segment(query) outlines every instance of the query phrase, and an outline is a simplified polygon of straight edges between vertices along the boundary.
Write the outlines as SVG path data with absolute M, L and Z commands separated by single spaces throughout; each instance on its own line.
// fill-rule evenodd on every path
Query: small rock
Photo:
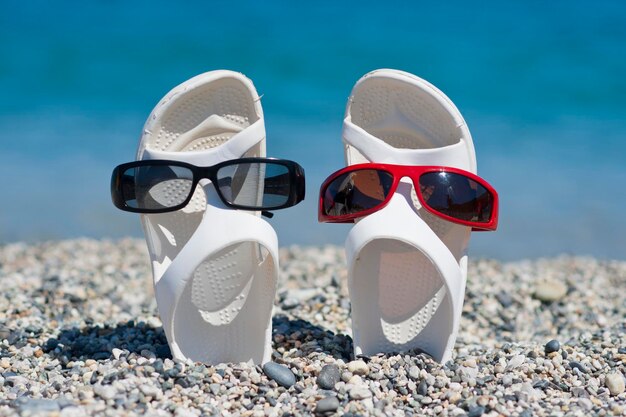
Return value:
M 449 385 L 449 389 L 454 392 L 460 392 L 462 389 L 463 388 L 461 384 L 456 382 L 451 382 Z
M 496 298 L 504 308 L 508 308 L 509 307 L 513 304 L 513 300 L 511 296 L 506 292 L 504 291 L 500 291 L 497 295 L 496 293 Z
M 158 388 L 154 386 L 145 384 L 140 385 L 140 390 L 145 396 L 149 396 L 153 398 L 159 398 L 161 395 L 161 390 Z
M 511 385 L 512 384 L 513 376 L 510 374 L 505 374 L 502 378 L 502 385 L 505 387 L 507 387 Z
M 525 357 L 524 355 L 516 355 L 508 362 L 505 369 L 507 370 L 511 370 L 516 368 L 522 364 L 524 363 Z
M 553 302 L 558 300 L 565 296 L 567 292 L 567 288 L 565 284 L 559 281 L 542 281 L 537 285 L 535 290 L 534 297 L 544 302 Z
M 112 351 L 112 353 L 115 359 L 118 360 L 123 353 L 123 350 L 117 348 L 113 348 Z
M 351 399 L 360 400 L 370 398 L 372 397 L 372 394 L 368 388 L 360 386 L 355 386 L 350 390 L 349 394 Z
M 287 367 L 283 365 L 273 362 L 268 362 L 263 366 L 263 370 L 266 375 L 271 379 L 275 381 L 280 385 L 286 388 L 293 386 L 296 382 L 296 378 L 292 371 Z
M 475 407 L 470 407 L 467 414 L 467 417 L 479 417 L 483 415 L 485 411 L 485 408 L 481 406 L 473 406 Z
M 369 372 L 369 366 L 362 360 L 354 360 L 356 361 L 349 362 L 347 366 L 348 370 L 352 373 L 356 375 L 367 375 Z
M 419 379 L 420 373 L 420 368 L 414 365 L 409 368 L 409 372 L 408 372 L 410 379 L 411 377 L 414 381 L 415 380 Z
M 321 370 L 317 378 L 317 385 L 324 389 L 330 390 L 334 389 L 335 385 L 339 381 L 341 377 L 341 373 L 339 367 L 333 364 L 329 364 L 324 366 Z
M 417 388 L 417 392 L 419 395 L 426 396 L 428 393 L 428 385 L 425 379 L 423 379 L 419 384 Z
M 322 399 L 317 402 L 314 412 L 317 414 L 323 414 L 336 411 L 339 407 L 340 403 L 337 397 L 331 396 Z
M 41 399 L 25 398 L 23 397 L 17 400 L 16 399 L 16 404 L 19 408 L 22 413 L 26 413 L 27 412 L 32 414 L 36 413 L 51 412 L 59 411 L 61 407 L 57 400 L 45 399 Z
M 560 349 L 560 343 L 558 340 L 554 339 L 550 340 L 544 347 L 546 355 L 547 354 L 554 352 L 558 352 Z
M 117 392 L 115 388 L 109 385 L 95 385 L 93 389 L 95 394 L 106 400 L 113 399 L 115 396 Z
M 609 374 L 605 376 L 605 385 L 609 390 L 612 396 L 617 396 L 625 391 L 625 386 L 624 377 L 618 372 Z
M 579 362 L 575 361 L 571 361 L 570 360 L 569 365 L 572 370 L 577 369 L 581 372 L 584 373 L 588 372 L 587 371 L 583 365 Z
M 300 305 L 300 301 L 297 299 L 293 297 L 287 297 L 281 304 L 283 310 L 290 310 L 295 308 Z
M 578 399 L 578 403 L 585 411 L 589 411 L 592 410 L 593 406 L 593 403 L 587 398 L 580 398 Z

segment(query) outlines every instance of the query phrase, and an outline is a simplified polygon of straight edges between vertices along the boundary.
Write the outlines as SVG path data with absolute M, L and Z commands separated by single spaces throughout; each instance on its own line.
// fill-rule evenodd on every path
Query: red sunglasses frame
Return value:
M 473 173 L 453 167 L 435 166 L 414 166 L 374 163 L 365 163 L 348 166 L 330 175 L 322 184 L 320 188 L 318 212 L 318 221 L 330 223 L 351 223 L 356 219 L 373 213 L 383 208 L 388 204 L 396 190 L 401 179 L 405 177 L 411 178 L 419 201 L 426 210 L 435 215 L 448 221 L 470 227 L 475 231 L 491 231 L 496 230 L 498 221 L 498 195 L 495 189 L 483 179 Z M 430 207 L 424 199 L 419 186 L 419 177 L 424 174 L 433 172 L 447 172 L 462 175 L 476 182 L 485 188 L 493 196 L 493 206 L 489 222 L 475 222 L 458 219 L 439 212 Z M 343 174 L 364 169 L 370 169 L 379 170 L 391 174 L 393 179 L 388 195 L 383 202 L 371 208 L 355 213 L 337 216 L 324 215 L 324 195 L 330 183 Z

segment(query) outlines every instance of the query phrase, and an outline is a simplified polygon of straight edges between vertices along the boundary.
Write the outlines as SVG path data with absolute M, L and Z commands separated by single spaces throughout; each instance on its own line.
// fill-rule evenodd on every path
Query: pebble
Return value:
M 560 349 L 560 343 L 558 340 L 554 339 L 546 343 L 544 349 L 545 353 L 548 354 L 554 352 L 558 352 Z
M 475 407 L 470 407 L 467 414 L 467 417 L 478 417 L 482 416 L 485 412 L 485 408 L 481 406 L 473 406 Z
M 113 356 L 115 359 L 119 359 L 122 354 L 123 354 L 123 350 L 117 348 L 113 348 L 112 351 Z
M 22 413 L 45 413 L 56 412 L 60 410 L 60 405 L 57 400 L 47 399 L 41 399 L 29 398 L 21 397 L 16 403 Z
M 584 365 L 577 361 L 570 361 L 569 364 L 570 368 L 579 370 L 580 372 L 585 373 L 587 372 L 585 367 L 584 366 Z
M 516 368 L 523 364 L 525 360 L 525 356 L 523 355 L 517 355 L 510 359 L 510 360 L 507 364 L 505 370 L 511 370 Z
M 115 398 L 117 391 L 113 386 L 107 385 L 95 385 L 93 388 L 94 393 L 102 398 L 106 400 L 109 400 Z
M 373 397 L 371 392 L 368 388 L 359 386 L 355 386 L 349 391 L 350 398 L 357 400 L 360 400 Z
M 609 389 L 611 396 L 615 396 L 619 395 L 625 391 L 625 383 L 623 375 L 618 372 L 614 372 L 616 373 L 611 373 L 606 375 L 605 380 L 605 385 Z
M 567 287 L 563 282 L 557 281 L 541 281 L 536 287 L 534 297 L 544 302 L 553 302 L 558 300 L 565 296 L 567 292 Z
M 326 397 L 318 401 L 315 408 L 314 412 L 317 414 L 324 414 L 336 411 L 340 405 L 338 398 L 334 396 L 329 396 L 331 397 Z
M 347 367 L 349 372 L 350 372 L 356 375 L 367 375 L 369 372 L 369 366 L 362 360 L 356 360 L 348 363 Z
M 420 371 L 419 367 L 415 366 L 411 366 L 408 373 L 410 378 L 414 380 L 418 380 L 420 376 Z
M 334 389 L 336 383 L 340 381 L 341 375 L 340 369 L 337 365 L 333 364 L 323 366 L 317 378 L 317 383 L 321 388 L 325 389 L 330 390 Z
M 419 394 L 424 396 L 428 394 L 428 385 L 426 381 L 427 380 L 422 380 L 419 384 L 417 388 L 418 395 Z
M 287 367 L 283 365 L 273 362 L 268 362 L 263 366 L 263 370 L 266 375 L 271 379 L 275 381 L 280 385 L 286 388 L 293 386 L 296 382 L 296 377 L 292 371 Z

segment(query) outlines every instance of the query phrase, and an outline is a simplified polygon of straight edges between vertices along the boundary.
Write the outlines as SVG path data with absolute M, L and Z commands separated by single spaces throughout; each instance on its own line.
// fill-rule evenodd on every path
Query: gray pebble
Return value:
M 504 308 L 506 308 L 510 307 L 513 303 L 513 299 L 512 298 L 507 292 L 502 291 L 497 294 L 496 293 L 496 298 Z
M 293 386 L 296 382 L 296 378 L 293 372 L 287 367 L 283 365 L 273 362 L 268 362 L 263 366 L 263 370 L 266 375 L 271 379 L 275 381 L 280 385 L 286 388 Z
M 23 397 L 17 400 L 16 399 L 16 404 L 19 408 L 21 412 L 25 413 L 27 412 L 32 413 L 53 412 L 58 411 L 62 408 L 57 400 L 46 399 L 42 399 L 26 398 Z
M 113 399 L 115 396 L 117 392 L 115 388 L 109 385 L 102 385 L 98 384 L 93 387 L 93 390 L 95 394 L 106 400 Z
M 339 407 L 340 403 L 336 396 L 329 396 L 331 397 L 326 397 L 318 401 L 314 410 L 316 414 L 323 414 L 336 411 Z
M 475 407 L 470 407 L 467 414 L 467 417 L 479 417 L 483 415 L 485 411 L 485 408 L 481 406 L 473 406 Z
M 577 361 L 570 361 L 569 364 L 570 368 L 574 369 L 572 370 L 576 369 L 583 373 L 586 373 L 587 371 L 584 366 L 584 365 Z
M 545 353 L 548 354 L 554 352 L 558 352 L 560 348 L 560 343 L 558 340 L 554 339 L 546 343 L 544 349 L 545 349 Z
M 613 397 L 619 395 L 625 391 L 625 385 L 624 378 L 620 372 L 617 372 L 606 375 L 605 379 L 605 383 L 610 392 Z
M 341 377 L 341 373 L 339 367 L 334 364 L 324 365 L 321 370 L 317 378 L 317 383 L 321 388 L 329 390 L 333 390 L 336 383 L 340 381 Z
M 567 287 L 563 282 L 559 281 L 541 281 L 536 287 L 535 291 L 534 296 L 538 299 L 545 302 L 553 302 L 558 300 L 565 296 L 567 292 Z
M 367 375 L 369 372 L 369 366 L 362 360 L 356 360 L 348 363 L 347 367 L 349 372 L 350 372 L 355 375 Z
M 425 379 L 421 381 L 418 386 L 417 389 L 418 394 L 425 396 L 428 394 L 428 385 Z
M 360 400 L 373 397 L 371 392 L 368 388 L 360 386 L 355 386 L 350 390 L 349 394 L 351 399 L 358 400 Z

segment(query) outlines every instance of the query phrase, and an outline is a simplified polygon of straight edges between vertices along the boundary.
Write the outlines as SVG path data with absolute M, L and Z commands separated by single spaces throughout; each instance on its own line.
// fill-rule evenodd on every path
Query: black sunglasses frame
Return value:
M 290 187 L 288 199 L 283 205 L 271 207 L 253 206 L 247 206 L 235 204 L 228 201 L 221 192 L 220 187 L 214 186 L 221 201 L 228 207 L 236 209 L 252 211 L 270 211 L 287 208 L 295 205 L 305 199 L 305 180 L 304 169 L 296 162 L 289 160 L 275 158 L 255 157 L 247 157 L 222 162 L 212 166 L 201 167 L 179 161 L 161 160 L 142 160 L 122 164 L 114 168 L 111 180 L 111 194 L 114 205 L 124 211 L 147 214 L 165 213 L 179 210 L 187 205 L 191 199 L 200 180 L 204 178 L 208 179 L 214 184 L 218 183 L 217 174 L 218 170 L 224 167 L 248 163 L 264 163 L 285 166 L 288 170 L 291 187 Z M 193 176 L 191 190 L 185 201 L 175 206 L 158 209 L 143 209 L 131 207 L 127 205 L 122 192 L 122 176 L 128 169 L 146 166 L 171 166 L 182 167 L 190 170 Z

